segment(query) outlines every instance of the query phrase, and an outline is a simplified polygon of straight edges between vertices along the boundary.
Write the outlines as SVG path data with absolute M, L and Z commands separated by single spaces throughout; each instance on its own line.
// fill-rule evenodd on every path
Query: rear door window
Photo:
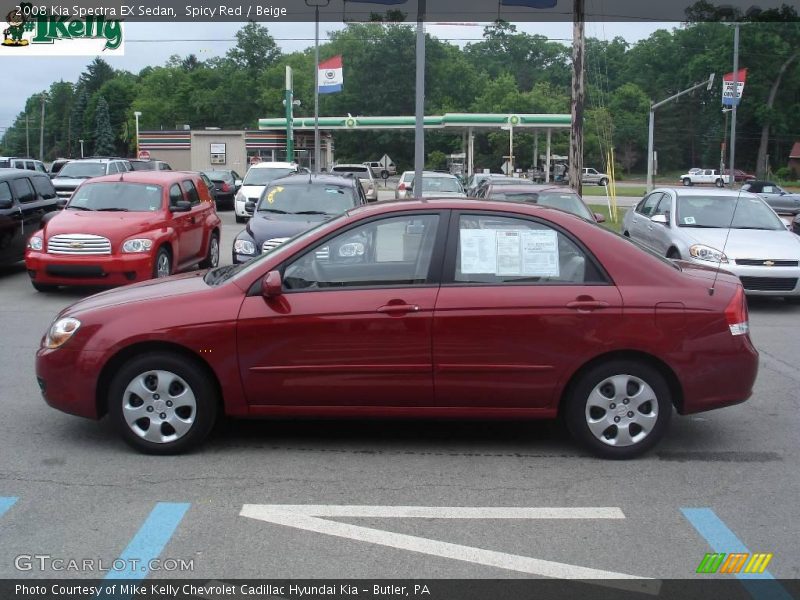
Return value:
M 170 196 L 169 201 L 171 206 L 173 206 L 180 202 L 184 200 L 184 197 L 180 187 L 176 183 L 170 187 Z
M 192 206 L 198 205 L 200 202 L 200 198 L 197 189 L 191 180 L 186 180 L 182 182 L 183 191 L 185 191 L 187 199 L 191 202 Z
M 35 198 L 34 190 L 29 180 L 26 178 L 12 180 L 11 184 L 14 195 L 20 203 L 32 202 Z

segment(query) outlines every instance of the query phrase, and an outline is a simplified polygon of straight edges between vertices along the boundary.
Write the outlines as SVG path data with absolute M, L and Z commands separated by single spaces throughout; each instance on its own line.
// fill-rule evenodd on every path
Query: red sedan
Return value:
M 250 263 L 133 285 L 84 299 L 62 311 L 49 328 L 37 353 L 36 372 L 46 402 L 60 410 L 93 419 L 108 413 L 126 441 L 143 452 L 164 454 L 183 451 L 203 441 L 221 413 L 237 417 L 269 416 L 551 418 L 563 414 L 574 437 L 595 454 L 612 458 L 632 458 L 652 447 L 665 432 L 673 409 L 685 415 L 743 402 L 751 395 L 759 357 L 749 338 L 748 314 L 742 287 L 733 275 L 660 258 L 588 221 L 559 210 L 529 204 L 452 199 L 385 203 L 354 209 L 296 237 Z
M 24 260 L 34 288 L 46 292 L 62 285 L 113 286 L 166 276 L 195 266 L 216 267 L 219 260 L 221 222 L 207 187 L 197 173 L 165 171 L 142 171 L 98 177 L 85 182 L 76 190 L 63 211 L 58 213 L 30 238 Z

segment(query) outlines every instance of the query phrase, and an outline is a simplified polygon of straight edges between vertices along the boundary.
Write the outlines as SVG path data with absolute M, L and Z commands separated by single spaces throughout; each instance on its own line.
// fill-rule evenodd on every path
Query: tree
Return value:
M 115 148 L 115 136 L 110 121 L 108 105 L 104 97 L 101 96 L 98 100 L 96 114 L 96 122 L 94 134 L 94 153 L 101 156 L 106 155 L 112 155 L 116 153 Z
M 279 59 L 281 53 L 274 39 L 269 33 L 267 28 L 254 22 L 250 21 L 236 33 L 237 46 L 228 51 L 227 56 L 237 67 L 251 71 L 258 71 L 270 66 Z
M 86 91 L 89 96 L 100 89 L 103 84 L 115 77 L 115 70 L 105 61 L 98 57 L 93 60 L 87 67 L 86 71 L 81 74 L 78 82 L 78 86 Z
M 641 88 L 629 82 L 621 87 L 612 94 L 610 106 L 613 117 L 613 137 L 618 156 L 624 169 L 629 173 L 642 155 L 644 147 L 647 141 L 647 117 L 649 110 L 649 100 Z

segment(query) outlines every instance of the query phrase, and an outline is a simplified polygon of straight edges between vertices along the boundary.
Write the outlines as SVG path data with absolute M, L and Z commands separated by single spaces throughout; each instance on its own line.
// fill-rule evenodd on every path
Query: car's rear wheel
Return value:
M 172 260 L 170 252 L 167 248 L 161 247 L 158 251 L 154 264 L 153 278 L 159 278 L 168 277 L 172 271 Z
M 56 290 L 58 286 L 50 284 L 44 284 L 31 281 L 32 285 L 36 291 L 44 293 L 48 292 L 52 292 Z
M 643 363 L 626 360 L 614 360 L 595 366 L 584 373 L 572 388 L 565 409 L 566 422 L 571 433 L 582 445 L 600 457 L 614 459 L 627 459 L 639 456 L 654 446 L 665 432 L 671 416 L 672 406 L 670 391 L 665 379 L 655 368 Z
M 724 187 L 724 183 L 722 179 L 718 179 L 715 181 L 715 185 L 720 188 Z
M 215 232 L 213 232 L 209 240 L 208 252 L 206 257 L 200 264 L 200 268 L 204 269 L 209 268 L 216 268 L 219 263 L 220 250 L 219 241 L 219 235 Z
M 692 182 L 690 178 L 683 178 L 682 182 L 684 186 L 688 186 L 687 187 L 692 185 Z
M 108 405 L 109 413 L 127 443 L 141 452 L 152 454 L 173 454 L 183 452 L 197 445 L 205 439 L 212 429 L 217 417 L 218 398 L 215 385 L 201 368 L 190 360 L 176 354 L 157 352 L 135 357 L 122 366 L 114 377 L 109 390 Z

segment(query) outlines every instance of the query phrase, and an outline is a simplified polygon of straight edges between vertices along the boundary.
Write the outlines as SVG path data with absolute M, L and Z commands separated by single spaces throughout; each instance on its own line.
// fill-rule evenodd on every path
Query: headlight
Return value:
M 125 242 L 122 247 L 123 252 L 129 253 L 146 252 L 151 249 L 153 244 L 152 240 L 146 239 L 132 239 Z
M 244 192 L 238 191 L 235 196 L 235 201 L 237 202 L 241 202 L 243 203 L 247 201 L 247 197 L 242 193 Z
M 29 239 L 28 246 L 29 248 L 36 251 L 41 251 L 43 248 L 43 241 L 41 237 L 32 237 Z
M 234 244 L 234 251 L 236 254 L 247 255 L 254 255 L 256 252 L 256 248 L 254 243 L 248 240 L 236 240 Z
M 77 331 L 81 325 L 80 321 L 74 318 L 62 318 L 52 324 L 46 336 L 44 344 L 46 348 L 53 349 L 59 348 L 67 342 Z
M 689 250 L 691 257 L 700 260 L 718 263 L 727 263 L 728 261 L 727 256 L 720 251 L 714 248 L 700 244 L 690 246 Z

